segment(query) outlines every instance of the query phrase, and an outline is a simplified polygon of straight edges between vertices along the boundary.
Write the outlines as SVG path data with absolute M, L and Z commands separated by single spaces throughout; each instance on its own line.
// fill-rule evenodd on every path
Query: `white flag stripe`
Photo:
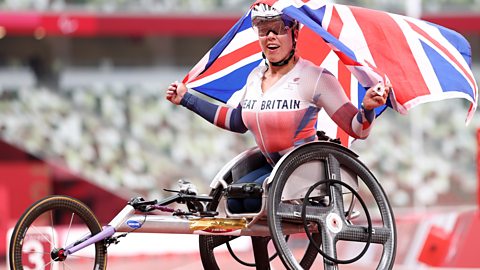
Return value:
M 443 93 L 442 88 L 439 82 L 436 74 L 432 66 L 430 61 L 425 53 L 416 33 L 411 28 L 409 24 L 404 20 L 402 16 L 392 16 L 392 17 L 401 29 L 405 36 L 407 42 L 412 52 L 412 56 L 413 56 L 416 62 L 418 67 L 421 67 L 420 71 L 431 94 L 439 94 Z M 413 53 L 414 52 L 422 52 L 420 53 Z M 412 86 L 415 87 L 415 85 Z
M 258 42 L 258 37 L 253 28 L 250 28 L 238 33 L 237 34 L 228 45 L 221 54 L 220 57 L 226 55 L 243 47 L 253 42 Z
M 463 59 L 463 57 L 459 51 L 450 42 L 440 31 L 437 27 L 431 25 L 425 22 L 410 18 L 404 16 L 404 19 L 414 24 L 427 33 L 434 39 L 437 41 L 453 55 L 457 59 Z M 473 74 L 470 67 L 466 61 L 458 61 L 463 68 L 473 77 Z M 427 42 L 430 44 L 432 42 Z M 434 47 L 433 45 L 430 46 Z M 471 85 L 474 86 L 476 85 Z
M 340 5 L 336 7 L 340 17 L 343 22 L 343 26 L 341 34 L 339 39 L 348 47 L 354 52 L 358 62 L 365 62 L 367 61 L 375 66 L 377 66 L 374 60 L 362 31 L 351 11 L 351 9 L 346 6 Z
M 262 59 L 261 54 L 262 53 L 259 53 L 252 55 L 243 59 L 228 67 L 209 76 L 207 76 L 196 81 L 188 83 L 188 87 L 190 88 L 194 88 L 203 85 L 227 75 L 232 72 L 242 67 L 252 63 L 261 59 Z

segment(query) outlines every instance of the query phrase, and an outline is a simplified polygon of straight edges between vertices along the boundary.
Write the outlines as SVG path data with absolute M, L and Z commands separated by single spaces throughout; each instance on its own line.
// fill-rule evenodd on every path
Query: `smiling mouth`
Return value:
M 279 48 L 281 46 L 275 45 L 267 45 L 267 48 L 270 50 L 275 50 Z

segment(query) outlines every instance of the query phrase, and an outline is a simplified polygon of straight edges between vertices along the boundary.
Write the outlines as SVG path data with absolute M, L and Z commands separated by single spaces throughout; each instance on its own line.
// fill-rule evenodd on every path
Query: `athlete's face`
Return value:
M 291 51 L 293 46 L 292 33 L 293 29 L 283 24 L 282 19 L 277 21 L 271 21 L 258 26 L 256 30 L 259 36 L 260 45 L 262 50 L 266 57 L 269 62 L 276 62 L 284 60 L 289 55 Z M 298 33 L 294 32 L 295 36 Z

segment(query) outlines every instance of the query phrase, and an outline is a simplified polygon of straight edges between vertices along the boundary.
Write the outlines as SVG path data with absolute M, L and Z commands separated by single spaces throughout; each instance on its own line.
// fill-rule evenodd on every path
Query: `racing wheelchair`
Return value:
M 270 262 L 278 255 L 286 269 L 339 269 L 344 265 L 359 262 L 368 251 L 370 259 L 374 258 L 375 269 L 392 269 L 395 258 L 397 237 L 393 212 L 383 188 L 364 164 L 360 162 L 357 155 L 324 135 L 320 140 L 299 146 L 283 156 L 262 186 L 247 184 L 236 184 L 235 181 L 248 172 L 263 165 L 266 161 L 258 148 L 249 149 L 235 157 L 219 171 L 210 184 L 211 190 L 208 195 L 197 195 L 195 189 L 191 184 L 183 182 L 173 195 L 160 201 L 133 197 L 108 225 L 102 227 L 93 213 L 85 204 L 73 198 L 64 196 L 50 196 L 35 203 L 21 216 L 12 233 L 9 250 L 10 270 L 45 269 L 86 269 L 107 270 L 107 247 L 118 242 L 129 233 L 153 233 L 198 234 L 201 259 L 204 269 L 221 269 L 214 252 L 225 245 L 237 262 L 258 269 L 270 269 Z M 228 209 L 227 198 L 258 198 L 262 200 L 261 209 L 254 213 L 233 213 Z M 254 262 L 245 262 L 236 255 L 230 244 L 238 237 L 251 237 Z M 184 209 L 175 209 L 169 206 L 173 203 L 185 205 Z M 275 255 L 268 253 L 272 241 Z M 42 245 L 38 239 L 44 240 Z

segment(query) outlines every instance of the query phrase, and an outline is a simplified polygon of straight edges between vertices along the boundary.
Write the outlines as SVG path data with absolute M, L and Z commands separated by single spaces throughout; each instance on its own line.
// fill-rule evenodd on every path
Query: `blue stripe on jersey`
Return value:
M 317 117 L 319 110 L 317 107 L 311 106 L 310 106 L 305 113 L 295 133 L 295 137 L 293 138 L 296 138 L 300 132 L 304 129 L 313 118 Z

